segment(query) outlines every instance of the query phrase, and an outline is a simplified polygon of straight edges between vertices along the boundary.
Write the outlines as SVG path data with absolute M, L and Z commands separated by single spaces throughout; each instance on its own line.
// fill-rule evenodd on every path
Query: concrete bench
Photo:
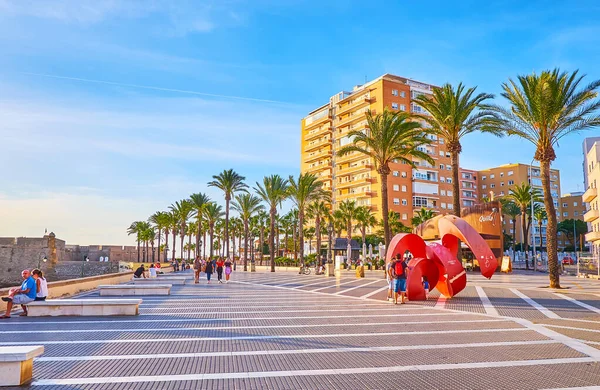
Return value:
M 44 346 L 7 346 L 5 347 L 0 347 L 0 387 L 11 386 L 18 386 L 26 384 L 32 380 L 33 358 L 43 354 L 44 350 Z
M 132 279 L 132 282 L 137 285 L 138 284 L 142 285 L 147 284 L 163 284 L 167 283 L 173 285 L 184 285 L 186 280 L 184 277 L 169 277 L 171 278 L 164 277 L 159 278 L 136 278 Z
M 118 296 L 131 295 L 135 296 L 154 295 L 170 295 L 170 291 L 172 286 L 171 284 L 137 284 L 133 285 L 102 285 L 98 286 L 100 296 Z
M 69 299 L 52 299 L 44 301 L 35 301 L 27 304 L 28 314 L 29 317 L 51 316 L 125 316 L 138 315 L 139 309 L 139 304 L 143 301 L 140 299 L 85 299 L 81 300 Z

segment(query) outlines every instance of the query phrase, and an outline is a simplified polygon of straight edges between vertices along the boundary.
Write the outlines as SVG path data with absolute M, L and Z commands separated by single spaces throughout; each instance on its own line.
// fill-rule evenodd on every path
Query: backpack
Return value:
M 390 268 L 391 272 L 391 275 L 393 279 L 396 279 L 403 275 L 403 269 L 402 262 L 400 261 L 395 261 Z

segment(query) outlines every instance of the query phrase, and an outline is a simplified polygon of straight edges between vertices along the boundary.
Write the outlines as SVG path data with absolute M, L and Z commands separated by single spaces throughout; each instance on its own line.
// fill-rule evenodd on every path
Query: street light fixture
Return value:
M 86 255 L 84 258 L 84 260 L 82 262 L 81 277 L 84 277 L 84 267 L 86 262 L 89 262 L 89 257 Z
M 47 260 L 47 256 L 43 253 L 40 253 L 38 260 L 38 264 L 37 268 L 40 269 L 41 263 L 43 260 L 43 263 L 46 263 L 48 259 Z

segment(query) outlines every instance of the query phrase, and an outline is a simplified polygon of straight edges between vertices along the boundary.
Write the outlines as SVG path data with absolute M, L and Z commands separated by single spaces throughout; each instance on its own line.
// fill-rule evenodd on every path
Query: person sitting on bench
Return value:
M 32 276 L 29 270 L 23 270 L 21 274 L 23 282 L 20 288 L 11 290 L 8 297 L 4 297 L 1 299 L 7 303 L 7 309 L 5 314 L 1 318 L 11 318 L 10 314 L 14 304 L 20 304 L 24 312 L 19 316 L 27 316 L 27 309 L 25 304 L 32 302 L 35 300 L 37 293 L 37 285 L 36 281 L 37 275 Z
M 145 269 L 143 263 L 134 273 L 134 278 L 146 278 Z

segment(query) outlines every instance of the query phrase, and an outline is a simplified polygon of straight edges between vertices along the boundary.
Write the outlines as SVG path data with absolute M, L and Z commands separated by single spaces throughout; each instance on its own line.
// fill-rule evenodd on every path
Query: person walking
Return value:
M 43 275 L 42 271 L 38 269 L 34 269 L 32 272 L 33 275 L 37 275 L 36 283 L 37 287 L 37 292 L 36 296 L 35 301 L 45 301 L 48 295 L 48 290 L 47 281 L 43 276 Z
M 219 283 L 223 283 L 222 280 L 224 263 L 223 258 L 219 257 L 216 262 L 216 268 L 217 272 L 218 280 Z
M 226 282 L 224 283 L 228 283 L 232 272 L 232 263 L 230 259 L 228 258 L 225 262 L 224 264 L 225 268 L 225 274 Z
M 210 284 L 211 274 L 212 276 L 213 270 L 213 265 L 211 261 L 207 261 L 205 269 L 205 271 L 207 279 L 207 284 Z
M 200 273 L 202 268 L 202 263 L 199 256 L 196 256 L 194 263 L 194 283 L 196 284 L 200 283 L 199 282 Z
M 399 260 L 401 255 L 397 254 L 386 266 L 386 280 L 388 284 L 388 288 L 387 301 L 393 301 L 394 293 L 394 283 L 395 283 L 391 276 L 390 269 L 394 262 Z
M 394 304 L 398 304 L 398 294 L 401 298 L 401 304 L 405 304 L 407 270 L 407 266 L 404 259 L 395 259 L 391 265 L 389 271 L 390 277 L 394 283 L 394 296 L 393 300 Z

